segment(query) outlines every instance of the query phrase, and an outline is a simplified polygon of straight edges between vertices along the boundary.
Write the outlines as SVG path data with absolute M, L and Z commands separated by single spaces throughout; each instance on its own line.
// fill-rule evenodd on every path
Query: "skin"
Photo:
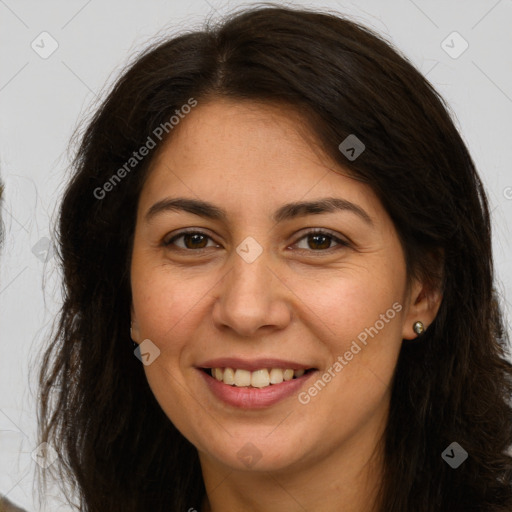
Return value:
M 428 327 L 437 313 L 441 298 L 418 281 L 407 279 L 404 256 L 394 225 L 371 188 L 353 179 L 318 149 L 298 114 L 284 107 L 216 99 L 198 104 L 173 131 L 171 137 L 155 157 L 139 200 L 131 272 L 132 293 L 132 337 L 137 343 L 149 338 L 161 351 L 153 363 L 144 367 L 152 391 L 167 416 L 198 450 L 208 496 L 202 509 L 214 511 L 339 511 L 341 502 L 345 512 L 369 511 L 382 474 L 380 437 L 386 424 L 390 397 L 390 385 L 403 339 L 416 339 L 412 324 L 419 319 Z M 306 406 L 294 395 L 264 410 L 241 410 L 226 405 L 214 398 L 195 367 L 205 360 L 220 357 L 256 358 L 265 356 L 296 361 L 318 369 L 320 377 L 363 331 L 374 324 L 396 302 L 403 307 Z M 372 220 L 372 225 L 349 210 L 310 215 L 275 224 L 270 217 L 284 203 L 317 199 L 336 196 L 360 206 Z M 226 210 L 228 221 L 212 220 L 184 211 L 165 211 L 148 220 L 145 216 L 153 204 L 169 196 L 206 200 Z M 260 256 L 249 265 L 235 249 L 249 235 L 264 249 Z M 236 453 L 250 441 L 262 457 L 249 469 Z M 196 228 L 210 237 L 194 240 L 181 237 L 165 248 L 163 243 L 185 228 Z M 350 243 L 346 247 L 329 238 L 319 240 L 304 235 L 310 228 L 321 228 Z

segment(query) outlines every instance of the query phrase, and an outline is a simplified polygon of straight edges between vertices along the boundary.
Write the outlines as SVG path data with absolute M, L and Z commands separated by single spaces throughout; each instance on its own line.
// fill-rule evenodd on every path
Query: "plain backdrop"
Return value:
M 227 12 L 253 2 L 223 2 L 212 0 L 164 1 L 92 0 L 42 1 L 0 0 L 0 131 L 0 173 L 7 187 L 1 213 L 5 229 L 0 270 L 0 492 L 30 511 L 40 510 L 35 494 L 36 406 L 37 396 L 35 378 L 40 349 L 60 303 L 60 275 L 52 255 L 51 228 L 68 174 L 69 156 L 68 143 L 79 122 L 87 118 L 127 63 L 151 41 L 189 29 L 199 29 L 206 16 L 216 18 Z M 450 104 L 454 120 L 468 146 L 487 189 L 492 209 L 497 282 L 510 326 L 512 290 L 512 267 L 509 219 L 512 211 L 512 0 L 434 0 L 364 0 L 351 2 L 341 1 L 289 2 L 293 4 L 334 9 L 376 30 L 397 46 L 428 79 Z M 68 510 L 55 495 L 49 511 Z

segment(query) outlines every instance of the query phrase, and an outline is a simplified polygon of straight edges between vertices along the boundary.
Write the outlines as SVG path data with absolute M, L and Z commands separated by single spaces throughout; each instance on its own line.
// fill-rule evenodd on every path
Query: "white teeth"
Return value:
M 221 381 L 228 385 L 233 385 L 237 387 L 247 387 L 251 386 L 257 388 L 263 388 L 268 386 L 282 383 L 284 381 L 288 381 L 294 378 L 298 378 L 304 375 L 305 369 L 297 369 L 299 370 L 274 368 L 270 369 L 262 369 L 251 372 L 247 370 L 227 368 L 211 368 L 211 374 L 216 380 Z
M 235 373 L 233 369 L 229 368 L 225 368 L 224 370 L 223 379 L 224 384 L 233 385 L 235 384 Z
M 291 369 L 286 369 L 283 373 L 283 379 L 286 381 L 288 381 L 292 379 L 294 374 L 294 371 Z
M 258 370 L 251 373 L 251 386 L 253 387 L 262 388 L 268 386 L 270 383 L 270 378 L 269 373 L 267 369 Z
M 240 387 L 249 386 L 251 383 L 251 372 L 246 370 L 240 369 L 235 370 L 234 381 L 235 386 Z
M 272 368 L 270 372 L 270 383 L 273 384 L 278 384 L 282 382 L 283 382 L 283 370 L 275 368 Z

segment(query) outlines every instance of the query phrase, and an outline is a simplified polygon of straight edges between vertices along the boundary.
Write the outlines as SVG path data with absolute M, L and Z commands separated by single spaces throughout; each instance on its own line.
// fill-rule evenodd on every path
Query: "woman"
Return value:
M 173 38 L 146 51 L 121 78 L 87 127 L 61 208 L 59 230 L 66 293 L 58 328 L 42 363 L 41 437 L 60 452 L 60 475 L 78 495 L 81 511 L 277 510 L 368 511 L 506 511 L 512 508 L 512 379 L 502 318 L 494 288 L 488 203 L 474 164 L 439 95 L 412 65 L 376 33 L 338 16 L 305 10 L 265 6 L 246 10 L 211 28 Z

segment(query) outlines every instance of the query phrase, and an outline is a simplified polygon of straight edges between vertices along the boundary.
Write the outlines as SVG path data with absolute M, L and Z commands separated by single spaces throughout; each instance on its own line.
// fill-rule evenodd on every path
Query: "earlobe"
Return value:
M 442 295 L 440 291 L 428 290 L 423 286 L 418 290 L 418 285 L 411 294 L 411 300 L 406 317 L 404 319 L 402 339 L 412 340 L 417 338 L 424 334 L 435 318 L 439 309 L 442 299 Z

